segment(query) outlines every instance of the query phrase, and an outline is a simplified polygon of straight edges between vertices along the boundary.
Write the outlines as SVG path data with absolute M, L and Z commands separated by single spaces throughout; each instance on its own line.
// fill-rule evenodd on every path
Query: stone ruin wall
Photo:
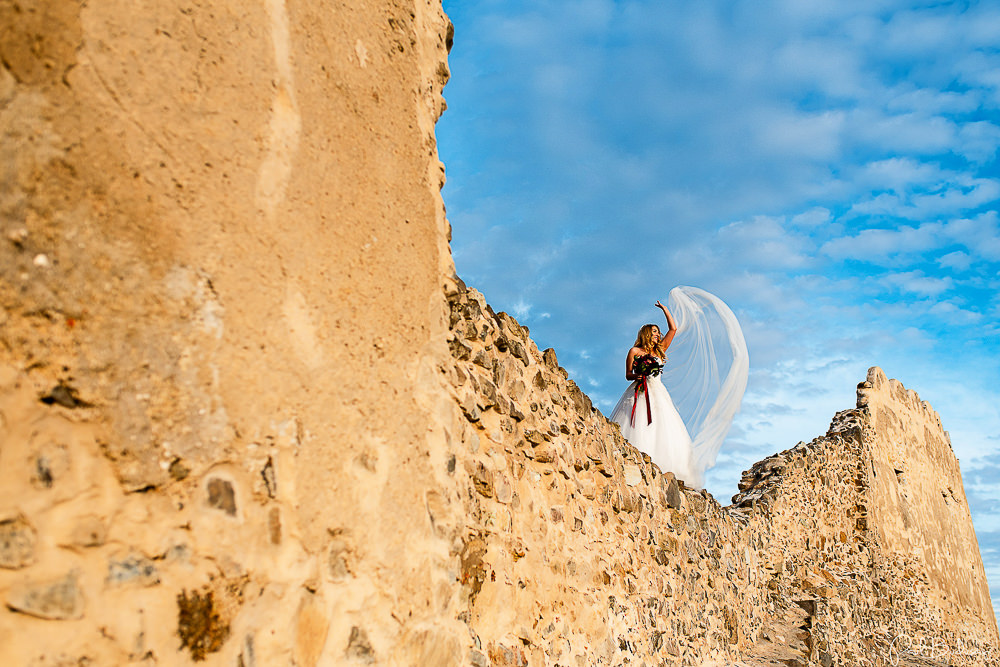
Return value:
M 453 278 L 432 125 L 442 110 L 451 32 L 438 1 L 267 4 L 0 1 L 0 304 L 0 661 L 4 664 L 395 664 L 486 665 L 697 664 L 703 661 L 789 659 L 812 664 L 884 664 L 895 632 L 948 645 L 958 664 L 985 664 L 998 640 L 956 463 L 938 422 L 921 438 L 914 429 L 929 412 L 875 373 L 859 396 L 869 404 L 839 416 L 829 435 L 770 458 L 750 470 L 729 508 L 661 473 L 624 441 L 559 367 L 553 351 L 538 352 L 524 328 Z M 953 578 L 932 559 L 948 552 L 968 557 L 971 576 Z M 949 471 L 944 486 L 930 463 Z
M 554 351 L 538 352 L 525 329 L 506 313 L 494 314 L 478 291 L 460 289 L 452 294 L 452 350 L 457 363 L 449 373 L 463 414 L 452 430 L 460 446 L 455 450 L 455 485 L 443 500 L 451 503 L 450 538 L 461 541 L 461 578 L 467 590 L 467 608 L 461 613 L 475 642 L 469 662 L 478 665 L 658 664 L 695 664 L 692 660 L 731 657 L 754 640 L 773 604 L 762 585 L 760 522 L 723 510 L 709 495 L 683 488 L 671 474 L 663 474 L 623 439 L 617 427 L 606 420 L 558 365 Z
M 441 416 L 449 410 L 433 369 L 448 358 L 443 281 L 453 275 L 433 127 L 442 109 L 451 29 L 438 0 L 246 2 L 0 0 L 0 490 L 0 665 L 135 664 L 315 665 L 349 659 L 415 664 L 459 642 L 454 614 L 444 613 L 454 585 L 451 546 L 433 535 L 423 506 L 425 490 L 443 484 Z
M 816 644 L 830 646 L 832 654 L 856 659 L 875 656 L 897 660 L 907 657 L 944 660 L 941 664 L 997 664 L 998 656 L 997 628 L 983 567 L 955 456 L 937 413 L 895 380 L 888 380 L 880 368 L 872 368 L 858 388 L 858 408 L 837 413 L 826 436 L 763 460 L 745 473 L 733 506 L 765 512 L 770 518 L 771 540 L 779 559 L 777 586 L 797 596 L 813 597 L 816 618 L 810 621 Z M 887 498 L 884 472 L 887 468 L 896 494 L 896 468 L 906 471 L 932 491 L 908 508 Z M 922 539 L 923 551 L 902 550 L 896 527 L 903 524 Z M 967 548 L 961 556 L 941 555 L 957 543 Z
M 946 618 L 959 619 L 962 610 L 984 619 L 993 616 L 977 538 L 969 523 L 958 519 L 968 513 L 961 473 L 938 414 L 914 392 L 906 390 L 900 383 L 876 372 L 870 375 L 862 393 L 870 419 L 879 437 L 873 442 L 869 480 L 872 491 L 873 526 L 887 557 L 907 568 L 912 560 L 924 563 L 937 606 L 952 612 Z M 965 629 L 962 625 L 949 623 L 949 627 L 960 634 Z
M 996 627 L 978 547 L 967 555 L 971 576 L 944 580 L 935 550 L 947 548 L 947 540 L 976 540 L 963 492 L 921 508 L 922 516 L 933 514 L 939 523 L 911 521 L 911 529 L 922 531 L 928 553 L 902 558 L 880 522 L 896 520 L 873 471 L 885 463 L 885 447 L 902 439 L 914 445 L 897 449 L 893 465 L 903 465 L 911 474 L 958 490 L 951 475 L 959 469 L 936 412 L 875 367 L 858 389 L 858 408 L 838 413 L 826 435 L 765 459 L 746 472 L 731 506 L 721 507 L 708 493 L 690 490 L 629 445 L 558 366 L 554 350 L 537 351 L 524 328 L 506 313 L 494 313 L 475 289 L 451 293 L 452 352 L 457 362 L 450 381 L 467 423 L 453 425 L 467 449 L 455 451 L 460 524 L 462 580 L 468 586 L 469 608 L 463 615 L 475 640 L 472 664 L 732 664 L 774 664 L 887 665 L 947 656 L 956 665 L 998 664 Z M 878 423 L 887 419 L 907 426 L 889 434 L 879 430 Z

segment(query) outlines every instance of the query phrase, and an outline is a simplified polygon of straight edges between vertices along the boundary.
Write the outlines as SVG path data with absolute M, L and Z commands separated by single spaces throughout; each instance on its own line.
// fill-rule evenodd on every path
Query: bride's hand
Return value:
M 666 339 L 670 332 L 675 331 L 677 327 L 676 323 L 672 315 L 667 308 L 658 300 L 655 305 L 661 309 L 667 321 L 668 327 L 668 333 L 664 334 L 664 339 Z M 672 335 L 671 338 L 672 341 Z

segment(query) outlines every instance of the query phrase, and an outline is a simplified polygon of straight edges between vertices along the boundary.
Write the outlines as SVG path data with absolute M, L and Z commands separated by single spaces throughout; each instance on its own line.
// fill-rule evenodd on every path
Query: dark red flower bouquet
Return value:
M 646 377 L 659 375 L 661 373 L 663 366 L 656 357 L 650 354 L 639 356 L 633 360 L 633 374 Z
M 632 426 L 635 427 L 635 411 L 639 401 L 639 395 L 644 393 L 646 398 L 647 424 L 651 424 L 652 420 L 651 407 L 646 379 L 651 376 L 655 376 L 661 373 L 663 366 L 656 357 L 650 354 L 647 354 L 636 357 L 633 361 L 632 371 L 634 375 L 638 375 L 630 418 Z

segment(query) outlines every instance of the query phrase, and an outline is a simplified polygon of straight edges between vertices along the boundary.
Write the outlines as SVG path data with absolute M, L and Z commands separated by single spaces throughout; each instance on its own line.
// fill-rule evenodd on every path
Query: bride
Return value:
M 672 472 L 690 487 L 703 488 L 705 471 L 713 465 L 742 399 L 747 383 L 749 362 L 745 340 L 735 316 L 721 299 L 701 289 L 690 287 L 677 287 L 670 291 L 668 300 L 678 319 L 659 301 L 654 305 L 663 312 L 667 326 L 665 334 L 657 324 L 647 324 L 641 327 L 626 359 L 626 379 L 632 381 L 609 418 L 620 425 L 622 433 L 631 444 L 648 455 L 661 470 Z M 687 416 L 686 426 L 663 380 L 664 376 L 675 389 L 682 389 L 681 402 Z M 667 350 L 676 340 L 681 349 L 675 354 L 669 371 L 662 372 Z M 720 361 L 729 365 L 724 375 L 719 372 Z
M 661 470 L 673 472 L 680 479 L 693 483 L 695 476 L 691 468 L 692 442 L 686 427 L 659 376 L 666 354 L 677 332 L 676 322 L 667 307 L 657 300 L 655 306 L 662 310 L 668 326 L 667 332 L 662 334 L 657 324 L 646 324 L 640 328 L 633 347 L 629 350 L 626 360 L 626 379 L 634 381 L 620 399 L 611 416 L 611 420 L 619 424 L 623 435 L 639 450 L 648 454 Z M 644 375 L 636 372 L 636 360 L 647 363 L 650 372 Z

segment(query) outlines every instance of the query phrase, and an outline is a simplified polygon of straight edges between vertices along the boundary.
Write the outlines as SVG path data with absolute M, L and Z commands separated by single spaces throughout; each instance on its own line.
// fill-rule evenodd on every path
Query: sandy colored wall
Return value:
M 831 656 L 835 664 L 918 665 L 941 659 L 946 664 L 993 665 L 999 660 L 997 628 L 977 547 L 963 559 L 939 556 L 955 534 L 975 538 L 964 494 L 957 494 L 944 509 L 938 508 L 934 497 L 916 500 L 909 528 L 920 532 L 927 550 L 902 553 L 892 530 L 899 518 L 897 505 L 886 499 L 880 471 L 888 465 L 901 466 L 917 475 L 940 475 L 939 464 L 958 475 L 958 463 L 946 438 L 930 438 L 919 447 L 896 446 L 893 459 L 886 460 L 886 448 L 900 439 L 911 443 L 928 433 L 924 419 L 909 422 L 914 406 L 942 433 L 936 412 L 875 366 L 858 388 L 858 408 L 836 414 L 827 435 L 768 458 L 746 471 L 734 504 L 748 513 L 764 517 L 774 578 L 771 590 L 808 603 L 810 644 Z M 955 599 L 947 586 L 954 585 L 966 592 L 965 602 Z M 906 425 L 894 431 L 881 430 L 887 421 Z M 960 571 L 960 566 L 978 562 L 978 570 Z M 941 570 L 951 571 L 950 580 L 942 583 Z M 821 652 L 811 654 L 823 665 Z M 937 463 L 928 467 L 928 454 Z M 895 392 L 880 391 L 891 385 Z
M 436 421 L 435 365 L 447 356 L 442 279 L 452 274 L 433 126 L 442 109 L 449 25 L 438 2 L 144 2 L 0 1 L 0 227 L 0 539 L 0 663 L 18 665 L 89 659 L 93 664 L 180 663 L 205 656 L 220 664 L 312 664 L 380 651 L 383 658 L 450 646 L 429 640 L 421 624 L 446 625 L 449 545 L 434 537 L 420 505 L 423 487 L 435 485 L 434 455 L 445 445 Z
M 872 524 L 886 555 L 903 568 L 915 565 L 926 573 L 936 604 L 945 612 L 941 619 L 958 632 L 964 631 L 962 621 L 968 617 L 994 619 L 983 563 L 971 519 L 958 462 L 953 453 L 949 435 L 943 428 L 939 415 L 913 391 L 875 369 L 859 389 L 859 401 L 867 410 L 877 435 L 872 444 L 872 463 L 869 469 L 869 480 L 872 490 Z

